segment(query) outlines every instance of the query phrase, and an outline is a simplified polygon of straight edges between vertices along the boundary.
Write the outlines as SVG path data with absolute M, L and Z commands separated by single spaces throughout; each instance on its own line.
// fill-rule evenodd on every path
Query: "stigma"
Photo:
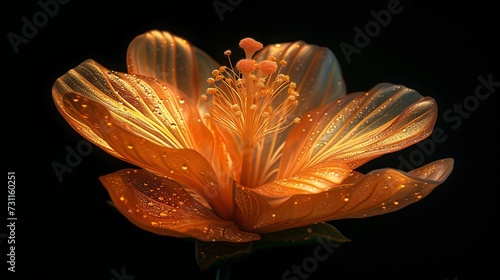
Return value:
M 272 56 L 260 62 L 253 59 L 254 54 L 263 48 L 262 44 L 251 38 L 241 39 L 239 46 L 245 51 L 245 58 L 239 60 L 233 68 L 230 57 L 232 53 L 229 49 L 223 53 L 228 58 L 229 66 L 222 66 L 212 71 L 212 77 L 208 78 L 209 89 L 201 97 L 202 101 L 211 101 L 209 112 L 204 116 L 216 125 L 221 126 L 235 134 L 240 140 L 242 145 L 248 147 L 254 146 L 259 141 L 282 131 L 294 123 L 300 122 L 300 118 L 291 118 L 291 114 L 297 105 L 299 94 L 296 90 L 296 84 L 290 80 L 289 76 L 280 72 L 288 63 L 284 60 L 278 61 Z

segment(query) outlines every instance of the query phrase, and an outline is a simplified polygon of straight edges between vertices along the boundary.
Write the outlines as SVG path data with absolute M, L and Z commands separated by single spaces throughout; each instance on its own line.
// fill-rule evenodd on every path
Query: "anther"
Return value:
M 244 49 L 246 56 L 247 59 L 251 59 L 255 53 L 263 48 L 263 44 L 257 41 L 252 38 L 245 38 L 240 41 L 239 46 L 243 49 Z
M 206 93 L 206 94 L 211 95 L 215 94 L 216 92 L 217 94 L 217 88 L 207 88 Z
M 256 62 L 250 59 L 243 59 L 239 61 L 238 61 L 236 65 L 236 67 L 241 73 L 248 74 L 254 71 L 256 67 Z
M 266 75 L 274 73 L 277 69 L 277 65 L 276 62 L 269 60 L 264 60 L 266 61 L 261 61 L 258 65 L 259 69 L 262 73 Z

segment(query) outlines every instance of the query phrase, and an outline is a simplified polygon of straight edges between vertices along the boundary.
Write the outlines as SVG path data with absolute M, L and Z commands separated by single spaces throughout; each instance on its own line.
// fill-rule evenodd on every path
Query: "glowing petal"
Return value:
M 327 160 L 331 161 L 335 160 L 346 163 L 353 169 L 372 159 L 384 154 L 400 150 L 426 138 L 431 133 L 437 117 L 437 107 L 433 99 L 428 97 L 423 97 L 417 92 L 404 86 L 382 83 L 365 93 L 352 93 L 343 98 L 308 112 L 303 118 L 300 124 L 296 125 L 290 133 L 285 145 L 280 168 L 279 178 L 284 178 Z
M 156 78 L 172 85 L 188 95 L 192 100 L 194 104 L 200 105 L 204 104 L 199 102 L 202 94 L 205 93 L 207 86 L 206 79 L 212 76 L 211 72 L 219 67 L 219 64 L 204 52 L 192 45 L 185 39 L 177 36 L 165 31 L 152 30 L 134 38 L 129 45 L 127 52 L 127 64 L 129 73 L 134 73 Z
M 57 79 L 53 86 L 53 97 L 59 110 L 73 128 L 79 132 L 85 137 L 111 153 L 117 155 L 110 149 L 109 144 L 102 140 L 102 135 L 98 135 L 86 126 L 84 119 L 78 115 L 66 110 L 62 100 L 62 95 L 67 92 L 74 92 L 107 108 L 117 123 L 134 133 L 150 141 L 162 146 L 179 149 L 183 148 L 194 149 L 206 155 L 212 155 L 212 141 L 211 134 L 201 121 L 197 109 L 191 105 L 183 93 L 168 85 L 151 78 L 117 72 L 107 69 L 93 60 L 87 60 Z M 100 124 L 105 127 L 105 122 Z
M 229 216 L 232 210 L 230 201 L 225 201 L 221 196 L 216 174 L 207 160 L 196 151 L 189 149 L 173 149 L 165 147 L 136 134 L 128 128 L 128 124 L 116 120 L 103 105 L 74 93 L 66 93 L 63 98 L 65 109 L 85 121 L 84 125 L 90 128 L 126 161 L 150 171 L 158 175 L 171 178 L 184 185 L 191 195 L 198 199 L 200 203 L 206 203 L 220 215 L 224 217 Z
M 327 48 L 317 46 L 300 41 L 271 45 L 267 46 L 255 55 L 254 59 L 258 61 L 266 59 L 271 56 L 275 57 L 277 61 L 285 60 L 288 64 L 282 68 L 281 73 L 289 75 L 291 81 L 297 84 L 296 90 L 301 96 L 297 99 L 299 103 L 292 117 L 299 117 L 309 110 L 342 97 L 345 95 L 346 91 L 345 85 L 339 63 L 335 55 Z M 282 101 L 277 100 L 280 104 Z
M 256 232 L 273 232 L 320 222 L 349 218 L 363 218 L 387 213 L 399 210 L 427 196 L 435 187 L 444 182 L 453 169 L 453 159 L 443 159 L 406 173 L 398 170 L 390 169 L 376 170 L 365 175 L 355 172 L 340 185 L 332 188 L 327 191 L 314 194 L 301 194 L 295 195 L 280 205 L 273 208 L 261 197 L 250 190 L 236 191 L 239 215 L 243 218 L 248 218 L 249 223 L 246 223 L 244 229 Z
M 345 85 L 339 63 L 335 55 L 328 48 L 320 47 L 306 43 L 302 41 L 293 42 L 271 45 L 267 46 L 255 55 L 254 59 L 258 61 L 265 60 L 269 57 L 275 57 L 277 62 L 284 60 L 288 63 L 281 69 L 281 73 L 285 74 L 290 76 L 290 81 L 294 82 L 297 86 L 296 90 L 299 94 L 297 106 L 289 116 L 290 122 L 295 118 L 300 118 L 306 111 L 337 99 L 345 95 Z M 255 171 L 253 182 L 253 186 L 261 185 L 275 179 L 278 173 L 279 162 L 284 142 L 290 129 L 273 135 L 257 145 L 257 151 L 252 163 Z M 274 106 L 283 103 L 287 95 L 283 94 L 274 100 Z
M 256 188 L 251 189 L 262 197 L 273 207 L 274 207 L 282 203 L 293 195 L 300 194 L 309 194 L 322 192 L 340 184 L 348 177 L 352 175 L 352 171 L 346 164 L 338 162 L 324 162 L 290 177 L 279 179 Z
M 260 239 L 258 234 L 243 232 L 231 221 L 221 219 L 209 209 L 199 203 L 188 194 L 180 184 L 172 180 L 155 176 L 144 170 L 125 169 L 99 178 L 108 191 L 115 206 L 126 218 L 139 227 L 146 230 L 157 234 L 176 237 L 190 237 L 205 241 L 247 242 Z

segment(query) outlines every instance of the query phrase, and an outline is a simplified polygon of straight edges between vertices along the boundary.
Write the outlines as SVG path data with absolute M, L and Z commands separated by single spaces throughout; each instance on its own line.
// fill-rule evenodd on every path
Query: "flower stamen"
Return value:
M 252 59 L 256 51 L 262 49 L 262 44 L 250 38 L 246 38 L 240 41 L 240 46 L 245 50 L 246 58 L 238 61 L 234 69 L 230 59 L 231 51 L 223 52 L 228 58 L 230 67 L 222 66 L 212 72 L 213 77 L 206 80 L 210 86 L 202 97 L 202 101 L 206 101 L 211 97 L 212 105 L 209 115 L 216 125 L 222 126 L 234 133 L 239 139 L 243 149 L 252 148 L 258 142 L 269 136 L 274 135 L 284 130 L 291 125 L 301 120 L 297 118 L 289 121 L 289 117 L 298 103 L 299 94 L 296 90 L 296 84 L 290 81 L 290 77 L 280 72 L 282 67 L 286 66 L 286 61 L 282 60 L 278 64 L 273 56 L 259 62 Z

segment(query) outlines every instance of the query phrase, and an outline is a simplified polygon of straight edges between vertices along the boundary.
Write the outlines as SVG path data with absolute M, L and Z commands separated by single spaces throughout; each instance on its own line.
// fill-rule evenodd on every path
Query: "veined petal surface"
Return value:
M 339 63 L 335 55 L 327 48 L 321 47 L 311 44 L 307 44 L 303 41 L 298 41 L 269 45 L 255 55 L 254 59 L 258 61 L 264 60 L 271 56 L 276 58 L 276 61 L 286 60 L 287 65 L 282 68 L 280 72 L 290 76 L 290 81 L 295 83 L 297 86 L 296 90 L 299 94 L 297 106 L 289 116 L 290 121 L 297 117 L 301 118 L 307 111 L 342 97 L 346 94 L 346 89 Z M 254 180 L 253 186 L 257 186 L 271 181 L 276 178 L 278 171 L 278 167 L 281 156 L 284 143 L 290 130 L 288 129 L 283 132 L 276 133 L 263 141 L 256 146 L 256 155 L 253 160 L 254 170 L 258 170 L 259 177 Z M 284 94 L 275 99 L 273 104 L 281 104 L 288 96 Z
M 367 92 L 350 93 L 343 98 L 307 112 L 300 124 L 294 126 L 287 139 L 284 149 L 278 178 L 285 178 L 324 161 L 338 161 L 348 164 L 350 168 L 355 169 L 368 161 L 384 154 L 400 150 L 426 138 L 431 133 L 437 117 L 437 106 L 432 98 L 422 96 L 416 91 L 403 86 L 387 83 L 380 83 Z
M 63 94 L 72 92 L 105 106 L 116 122 L 133 133 L 159 145 L 177 149 L 194 149 L 211 158 L 213 142 L 211 133 L 202 123 L 196 107 L 191 104 L 185 94 L 169 85 L 152 78 L 113 71 L 106 68 L 95 61 L 88 59 L 56 80 L 53 86 L 53 97 L 58 109 L 71 126 L 85 137 L 111 153 L 117 155 L 110 149 L 109 144 L 102 140 L 102 135 L 97 135 L 93 130 L 86 127 L 83 117 L 66 108 L 62 98 Z
M 193 45 L 185 39 L 165 31 L 157 30 L 151 30 L 134 38 L 129 45 L 127 52 L 127 60 L 128 72 L 156 78 L 173 86 L 179 89 L 187 95 L 196 106 L 204 106 L 204 103 L 199 102 L 202 95 L 208 86 L 206 80 L 212 76 L 211 72 L 221 65 L 204 52 Z
M 189 193 L 201 203 L 211 208 L 223 217 L 228 217 L 232 211 L 232 202 L 223 198 L 217 175 L 208 161 L 199 153 L 192 149 L 175 149 L 163 146 L 137 134 L 129 128 L 127 124 L 115 119 L 103 104 L 74 93 L 66 93 L 63 97 L 65 109 L 84 121 L 84 125 L 90 128 L 118 154 L 126 161 L 149 171 L 159 176 L 171 178 L 183 185 Z
M 260 239 L 259 235 L 242 231 L 231 221 L 221 219 L 210 210 L 191 197 L 180 184 L 172 180 L 156 176 L 144 170 L 130 169 L 125 169 L 99 178 L 109 193 L 115 207 L 130 221 L 141 228 L 157 234 L 178 237 L 189 237 L 204 241 L 247 242 Z
M 399 210 L 429 195 L 434 188 L 445 181 L 453 169 L 453 160 L 448 158 L 436 161 L 409 172 L 405 172 L 388 168 L 373 171 L 365 175 L 355 171 L 340 184 L 326 191 L 312 194 L 297 194 L 292 196 L 284 202 L 273 207 L 259 194 L 255 193 L 253 189 L 239 188 L 236 192 L 237 209 L 238 217 L 245 222 L 240 228 L 254 232 L 273 232 L 320 222 L 349 218 L 363 218 L 388 213 Z M 289 188 L 283 184 L 282 188 Z

